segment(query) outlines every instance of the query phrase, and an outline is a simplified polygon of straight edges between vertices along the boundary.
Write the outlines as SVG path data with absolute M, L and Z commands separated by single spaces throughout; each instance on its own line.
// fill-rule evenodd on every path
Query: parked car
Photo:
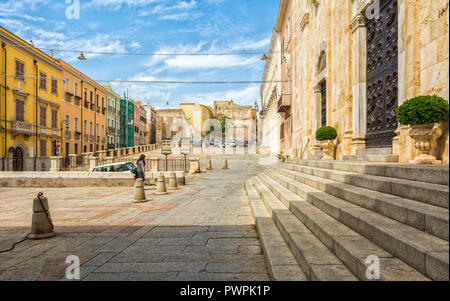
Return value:
M 226 147 L 236 147 L 237 145 L 236 141 L 234 140 L 230 141 L 226 141 L 225 143 Z
M 124 162 L 120 163 L 117 163 L 104 165 L 96 167 L 91 171 L 93 172 L 131 172 L 132 169 L 136 167 L 132 162 Z

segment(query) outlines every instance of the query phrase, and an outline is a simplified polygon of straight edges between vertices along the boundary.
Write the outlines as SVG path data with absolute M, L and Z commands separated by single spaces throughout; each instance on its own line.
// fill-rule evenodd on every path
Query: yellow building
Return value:
M 204 105 L 192 103 L 180 103 L 180 109 L 183 110 L 185 117 L 187 121 L 192 127 L 194 132 L 201 133 L 203 138 L 205 136 L 210 132 L 206 125 L 204 125 L 206 121 L 213 118 L 213 113 L 211 109 Z
M 63 93 L 62 76 L 62 70 L 60 64 L 54 59 L 0 26 L 0 83 L 0 166 L 1 170 L 10 171 L 32 170 L 45 171 L 50 169 L 50 157 L 56 155 L 56 140 L 61 140 L 61 131 L 62 125 L 60 115 L 61 98 Z

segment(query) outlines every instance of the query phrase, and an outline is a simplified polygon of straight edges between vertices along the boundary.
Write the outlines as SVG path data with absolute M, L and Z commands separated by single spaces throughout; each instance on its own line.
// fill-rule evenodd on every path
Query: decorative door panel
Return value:
M 380 0 L 380 6 L 381 10 L 379 19 L 367 20 L 367 121 L 366 148 L 372 148 L 391 147 L 397 125 L 396 111 L 398 104 L 398 13 L 397 0 Z

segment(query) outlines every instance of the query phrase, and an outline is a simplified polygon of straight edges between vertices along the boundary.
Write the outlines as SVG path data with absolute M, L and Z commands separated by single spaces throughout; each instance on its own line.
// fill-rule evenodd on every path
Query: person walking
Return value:
M 141 178 L 144 182 L 145 184 L 145 165 L 146 167 L 145 159 L 145 155 L 141 155 L 138 161 L 137 162 L 137 178 Z

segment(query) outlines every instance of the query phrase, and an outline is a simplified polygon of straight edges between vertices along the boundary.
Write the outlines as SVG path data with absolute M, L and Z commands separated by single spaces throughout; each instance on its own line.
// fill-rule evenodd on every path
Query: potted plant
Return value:
M 415 140 L 415 147 L 418 151 L 419 154 L 410 162 L 417 164 L 439 164 L 435 157 L 431 155 L 432 151 L 436 148 L 436 141 L 442 135 L 442 131 L 438 124 L 439 122 L 448 120 L 449 108 L 449 103 L 444 99 L 436 95 L 428 95 L 424 96 L 419 96 L 405 101 L 402 105 L 397 108 L 397 119 L 401 125 L 410 125 L 411 129 L 409 134 L 411 138 Z
M 283 154 L 282 150 L 277 156 L 277 157 L 279 160 L 279 161 L 284 163 L 286 159 L 285 158 L 283 155 Z
M 335 128 L 328 126 L 323 126 L 316 131 L 316 140 L 321 142 L 321 146 L 323 154 L 322 160 L 334 160 L 333 154 L 335 143 L 334 145 L 334 141 L 337 137 L 337 132 Z

